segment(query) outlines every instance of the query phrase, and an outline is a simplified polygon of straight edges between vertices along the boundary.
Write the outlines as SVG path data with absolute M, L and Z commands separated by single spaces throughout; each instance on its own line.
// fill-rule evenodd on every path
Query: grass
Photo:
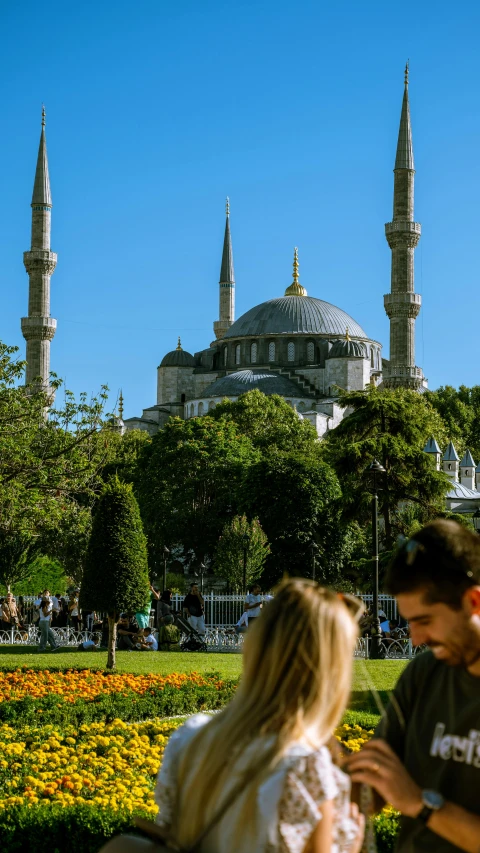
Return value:
M 137 674 L 148 673 L 167 674 L 173 672 L 218 672 L 225 678 L 236 678 L 241 674 L 242 658 L 241 654 L 196 653 L 176 653 L 160 652 L 154 653 L 116 652 L 117 671 Z M 67 648 L 59 652 L 38 653 L 35 647 L 17 646 L 0 646 L 0 669 L 9 669 L 22 666 L 34 669 L 62 670 L 72 668 L 104 669 L 106 662 L 106 652 L 79 652 L 74 648 Z M 405 666 L 407 661 L 366 661 L 356 660 L 354 664 L 354 674 L 351 710 L 379 713 L 371 691 L 372 684 L 378 692 L 383 703 L 388 702 L 388 693 L 392 690 Z

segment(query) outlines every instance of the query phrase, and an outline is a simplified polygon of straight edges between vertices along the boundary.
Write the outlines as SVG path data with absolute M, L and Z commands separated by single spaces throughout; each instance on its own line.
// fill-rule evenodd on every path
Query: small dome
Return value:
M 359 358 L 366 359 L 367 355 L 365 346 L 362 342 L 351 340 L 347 338 L 345 339 L 335 341 L 328 355 L 328 358 Z
M 271 371 L 259 369 L 255 370 L 245 369 L 225 376 L 215 381 L 203 391 L 201 398 L 216 397 L 239 396 L 255 388 L 267 395 L 275 394 L 285 397 L 300 399 L 311 399 L 310 395 L 305 392 L 297 383 L 290 379 Z
M 195 362 L 194 357 L 189 353 L 182 349 L 175 349 L 164 356 L 160 364 L 160 367 L 195 367 Z

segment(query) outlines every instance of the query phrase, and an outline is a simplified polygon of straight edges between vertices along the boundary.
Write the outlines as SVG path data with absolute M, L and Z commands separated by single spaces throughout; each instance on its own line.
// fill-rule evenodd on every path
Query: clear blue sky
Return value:
M 114 397 L 122 386 L 127 417 L 156 402 L 156 366 L 181 335 L 184 347 L 194 353 L 213 340 L 212 322 L 218 317 L 218 283 L 226 195 L 230 195 L 237 291 L 237 317 L 254 304 L 282 295 L 291 278 L 293 246 L 299 246 L 300 280 L 309 293 L 346 309 L 388 353 L 388 322 L 383 309 L 383 294 L 389 291 L 390 252 L 384 237 L 384 223 L 391 218 L 394 159 L 406 58 L 410 58 L 410 90 L 416 169 L 416 217 L 424 230 L 416 255 L 416 289 L 423 294 L 423 308 L 417 323 L 417 364 L 422 366 L 431 386 L 479 383 L 479 330 L 480 56 L 478 45 L 480 6 L 469 0 L 461 4 L 429 0 L 418 3 L 299 0 L 222 0 L 63 2 L 1 3 L 2 203 L 0 217 L 2 311 L 0 338 L 25 350 L 18 319 L 26 313 L 28 280 L 21 261 L 30 239 L 30 204 L 43 101 L 47 110 L 47 136 L 53 199 L 52 250 L 58 252 L 58 265 L 52 280 L 52 314 L 59 324 L 51 349 L 53 368 L 73 391 L 93 392 L 107 382 Z

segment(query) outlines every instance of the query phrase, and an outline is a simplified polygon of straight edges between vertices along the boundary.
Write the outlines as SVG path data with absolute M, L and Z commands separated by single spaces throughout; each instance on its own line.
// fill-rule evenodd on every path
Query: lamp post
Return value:
M 203 562 L 201 562 L 199 566 L 200 572 L 200 591 L 203 596 L 204 586 L 204 574 L 207 570 L 207 568 Z
M 381 464 L 375 459 L 366 469 L 366 473 L 370 478 L 372 486 L 372 563 L 374 587 L 373 598 L 373 623 L 371 632 L 370 655 L 370 659 L 380 659 L 380 654 L 381 631 L 379 616 L 379 560 L 378 529 L 378 496 L 377 492 L 379 488 L 378 482 L 380 477 L 385 474 L 385 470 Z
M 167 565 L 167 560 L 169 553 L 170 555 L 170 551 L 164 544 L 163 549 L 163 556 L 164 560 L 163 571 L 163 577 L 162 592 L 165 592 L 166 587 Z
M 243 553 L 243 594 L 246 594 L 247 588 L 247 550 L 249 546 L 250 542 L 250 538 L 248 534 L 244 533 L 241 538 L 242 539 Z
M 477 534 L 480 534 L 480 509 L 478 506 L 476 510 L 473 514 L 472 518 L 475 530 L 476 530 Z

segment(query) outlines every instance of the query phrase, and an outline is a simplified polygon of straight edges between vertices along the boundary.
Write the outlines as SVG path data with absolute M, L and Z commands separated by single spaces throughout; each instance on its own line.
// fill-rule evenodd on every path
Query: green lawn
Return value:
M 225 678 L 234 678 L 240 675 L 242 666 L 242 658 L 240 654 L 224 653 L 173 653 L 161 652 L 155 653 L 117 652 L 117 671 L 122 672 L 143 673 L 150 672 L 166 674 L 173 672 L 220 672 Z M 0 646 L 0 669 L 22 666 L 37 669 L 49 669 L 54 670 L 78 667 L 96 669 L 104 669 L 106 661 L 106 652 L 79 652 L 74 648 L 67 648 L 59 652 L 46 652 L 40 655 L 34 647 L 15 646 Z M 369 694 L 372 683 L 383 698 L 393 688 L 407 661 L 395 661 L 355 661 L 354 668 L 353 698 L 355 703 L 364 704 L 364 696 Z

